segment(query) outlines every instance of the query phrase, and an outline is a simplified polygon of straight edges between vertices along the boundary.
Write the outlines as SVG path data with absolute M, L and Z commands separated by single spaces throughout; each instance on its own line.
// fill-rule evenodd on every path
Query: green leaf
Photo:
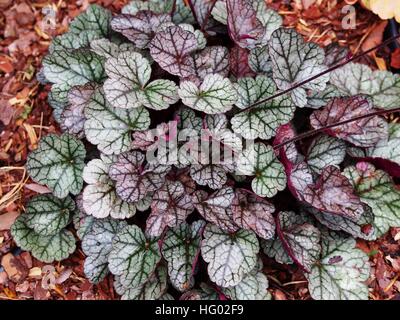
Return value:
M 102 281 L 109 272 L 108 265 L 108 258 L 112 248 L 112 242 L 116 234 L 120 231 L 127 225 L 126 222 L 113 220 L 108 218 L 107 219 L 95 220 L 90 231 L 82 238 L 82 249 L 86 256 L 84 267 L 85 274 L 91 283 L 98 283 Z
M 268 46 L 264 46 L 262 47 L 257 47 L 251 50 L 248 59 L 248 63 L 250 67 L 254 72 L 259 73 L 269 73 L 271 70 L 271 63 L 268 50 Z
M 53 111 L 53 115 L 55 119 L 58 123 L 62 123 L 62 114 L 65 108 L 67 107 L 68 103 L 68 96 L 70 89 L 71 91 L 71 86 L 65 83 L 60 83 L 62 84 L 53 84 L 51 88 L 51 90 L 48 94 L 48 102 L 51 107 L 52 107 Z
M 107 37 L 109 33 L 110 29 L 110 24 L 112 16 L 110 11 L 96 4 L 90 6 L 85 12 L 77 17 L 71 22 L 69 31 L 82 37 L 86 33 L 91 32 L 103 37 Z
M 54 38 L 49 47 L 49 53 L 53 53 L 56 51 L 70 51 L 78 49 L 86 46 L 87 44 L 82 41 L 79 37 L 79 36 L 73 33 L 68 32 L 68 33 L 63 34 L 58 36 Z
M 273 77 L 279 89 L 284 90 L 288 89 L 294 85 L 312 76 L 320 73 L 326 69 L 324 65 L 325 54 L 323 50 L 316 44 L 304 41 L 301 35 L 294 30 L 281 28 L 273 32 L 269 45 L 269 52 L 272 63 Z M 307 105 L 307 95 L 306 90 L 311 90 L 322 91 L 326 88 L 326 83 L 329 79 L 329 75 L 324 75 L 316 79 L 308 82 L 304 85 L 291 91 L 291 96 L 296 106 L 303 107 Z
M 183 103 L 193 109 L 204 112 L 208 114 L 214 114 L 223 113 L 231 109 L 237 99 L 237 95 L 232 84 L 228 78 L 224 78 L 218 74 L 207 75 L 199 88 L 194 82 L 186 81 L 181 82 L 178 93 Z
M 167 289 L 167 269 L 163 266 L 159 266 L 155 271 L 149 278 L 146 282 L 136 287 L 132 287 L 126 288 L 121 282 L 120 277 L 116 277 L 115 283 L 114 285 L 117 293 L 121 295 L 121 300 L 156 300 L 161 298 L 165 293 Z
M 66 230 L 65 229 L 53 235 L 49 236 L 40 235 L 26 225 L 26 215 L 21 215 L 14 223 L 11 229 L 11 235 L 18 246 L 23 250 L 30 251 L 35 258 L 43 262 L 48 263 L 55 261 L 60 261 L 65 259 L 74 252 L 76 247 L 75 243 L 75 239 L 72 233 Z
M 256 236 L 253 232 L 245 230 L 240 230 L 235 233 L 226 233 L 214 225 L 208 224 L 204 232 L 204 237 L 201 249 L 203 259 L 208 263 L 208 273 L 211 280 L 221 287 L 229 287 L 237 285 L 242 281 L 246 274 L 250 272 L 256 266 L 257 260 L 257 256 L 259 249 L 259 244 Z
M 368 287 L 364 282 L 368 279 L 370 272 L 370 267 L 368 261 L 368 256 L 360 250 L 355 248 L 356 242 L 353 238 L 344 238 L 335 234 L 331 234 L 323 237 L 321 241 L 322 251 L 318 262 L 313 267 L 310 273 L 305 275 L 309 282 L 309 290 L 313 299 L 320 300 L 368 300 Z
M 248 110 L 237 113 L 231 120 L 232 127 L 233 131 L 247 139 L 254 139 L 259 138 L 267 140 L 274 136 L 279 126 L 288 123 L 294 116 L 295 106 L 289 96 L 283 95 L 282 96 L 261 104 Z M 264 76 L 257 76 L 256 79 L 248 78 L 244 78 L 239 80 L 236 86 L 239 98 L 236 104 L 239 108 L 245 108 L 249 107 L 254 103 L 261 101 L 273 95 L 276 91 L 276 86 L 271 78 Z
M 85 188 L 83 192 L 83 207 L 86 213 L 100 219 L 110 216 L 115 219 L 124 219 L 132 217 L 136 212 L 135 204 L 128 203 L 122 200 L 116 193 L 115 187 L 112 181 L 108 175 L 110 164 L 105 161 L 104 156 L 99 159 L 94 159 L 87 164 L 83 172 L 83 178 L 88 185 Z
M 89 142 L 97 146 L 100 151 L 106 154 L 119 154 L 129 150 L 132 140 L 131 135 L 132 131 L 140 131 L 148 129 L 150 122 L 150 117 L 148 111 L 144 108 L 140 108 L 127 110 L 110 106 L 105 97 L 104 91 L 98 88 L 93 95 L 91 100 L 85 109 L 86 122 L 85 123 L 85 134 Z
M 344 171 L 344 175 L 349 179 L 353 186 L 357 195 L 360 197 L 361 201 L 371 207 L 375 218 L 373 224 L 377 231 L 377 235 L 380 236 L 387 232 L 390 227 L 400 227 L 400 190 L 397 188 L 392 179 L 387 173 L 381 170 L 377 170 L 373 165 L 365 162 L 361 162 L 354 166 L 347 167 Z
M 149 278 L 156 268 L 157 263 L 160 261 L 161 257 L 157 239 L 147 239 L 139 227 L 135 225 L 132 225 L 125 228 L 117 234 L 113 241 L 113 248 L 109 256 L 109 270 L 115 275 L 120 276 L 120 283 L 127 288 L 135 288 L 145 283 Z
M 40 140 L 38 148 L 30 154 L 29 154 L 26 167 L 29 174 L 33 180 L 41 184 L 45 184 L 48 188 L 52 190 L 55 196 L 59 198 L 65 198 L 70 192 L 74 195 L 78 195 L 82 189 L 83 183 L 82 174 L 86 152 L 83 143 L 67 133 L 60 136 L 50 134 Z
M 355 63 L 349 63 L 344 66 L 336 70 L 331 73 L 331 82 L 339 91 L 345 95 L 353 96 L 356 95 L 366 95 L 372 97 L 375 106 L 385 109 L 390 109 L 398 107 L 400 104 L 400 75 L 394 74 L 388 71 L 381 70 L 373 71 L 366 65 Z
M 287 180 L 283 165 L 279 161 L 275 156 L 273 148 L 262 143 L 255 143 L 242 152 L 239 156 L 238 161 L 238 171 L 242 174 L 255 177 L 252 181 L 252 189 L 259 196 L 272 198 L 278 191 L 285 189 Z
M 102 39 L 98 39 L 91 41 L 90 46 L 91 50 L 100 56 L 105 58 L 108 59 L 113 57 L 117 57 L 121 52 L 138 52 L 138 48 L 137 50 L 131 43 L 124 43 L 118 44 L 113 42 L 108 39 L 104 38 L 100 38 Z
M 70 223 L 72 215 L 75 209 L 75 203 L 69 196 L 63 199 L 59 199 L 51 195 L 38 195 L 30 200 L 26 208 L 26 215 L 25 222 L 28 227 L 34 230 L 35 233 L 45 236 L 49 236 L 58 233 Z
M 86 50 L 77 50 L 72 52 L 66 51 L 56 51 L 46 56 L 43 60 L 44 73 L 46 78 L 51 82 L 57 84 L 68 84 L 70 87 L 79 85 L 83 85 L 92 82 L 102 82 L 105 76 L 103 64 L 104 64 L 104 59 L 93 52 Z
M 109 58 L 106 63 L 105 68 L 109 78 L 104 84 L 104 91 L 108 100 L 114 107 L 126 109 L 137 108 L 143 105 L 152 109 L 159 110 L 168 108 L 170 104 L 178 102 L 177 87 L 174 82 L 167 80 L 157 80 L 152 82 L 146 86 L 151 77 L 151 67 L 148 60 L 138 53 L 126 52 L 122 52 L 115 58 Z
M 162 250 L 163 257 L 168 261 L 168 272 L 172 285 L 178 290 L 182 292 L 186 291 L 192 288 L 194 284 L 194 273 L 200 249 L 201 239 L 201 233 L 205 225 L 204 221 L 199 220 L 189 225 L 185 223 L 173 229 L 169 229 L 165 236 L 163 243 Z

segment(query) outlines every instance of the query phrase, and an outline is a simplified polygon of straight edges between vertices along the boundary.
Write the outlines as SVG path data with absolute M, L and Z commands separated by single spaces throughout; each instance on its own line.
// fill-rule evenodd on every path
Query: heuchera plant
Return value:
M 71 22 L 68 32 L 54 39 L 39 76 L 43 84 L 51 84 L 49 102 L 64 134 L 44 136 L 36 150 L 29 155 L 27 169 L 33 180 L 48 187 L 54 194 L 35 196 L 12 227 L 12 235 L 19 246 L 44 262 L 66 259 L 74 251 L 78 237 L 86 256 L 84 271 L 92 283 L 99 283 L 110 273 L 114 276 L 116 291 L 125 299 L 270 299 L 267 276 L 263 273 L 263 264 L 273 261 L 301 268 L 313 299 L 368 299 L 369 257 L 356 247 L 356 238 L 374 240 L 394 226 L 400 226 L 400 192 L 393 179 L 400 176 L 400 124 L 390 123 L 381 115 L 400 110 L 400 77 L 387 71 L 373 71 L 368 66 L 354 62 L 343 48 L 331 46 L 325 50 L 304 40 L 296 31 L 283 28 L 281 17 L 261 0 L 194 0 L 190 1 L 134 0 L 123 9 L 122 14 L 114 16 L 107 10 L 95 5 Z

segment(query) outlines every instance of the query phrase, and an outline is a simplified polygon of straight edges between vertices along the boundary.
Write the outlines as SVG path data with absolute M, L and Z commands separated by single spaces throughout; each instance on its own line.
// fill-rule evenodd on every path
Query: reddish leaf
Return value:
M 391 57 L 391 67 L 396 69 L 400 69 L 400 48 L 396 48 L 392 54 Z
M 364 209 L 360 199 L 355 193 L 353 187 L 347 178 L 341 173 L 339 169 L 333 166 L 330 166 L 325 168 L 317 181 L 314 185 L 310 185 L 303 190 L 303 199 L 309 204 L 320 211 L 328 213 L 340 215 L 357 222 L 365 210 Z
M 225 187 L 221 189 L 210 195 L 207 194 L 207 192 L 201 190 L 197 191 L 193 194 L 193 202 L 195 207 L 198 211 L 203 217 L 203 218 L 212 223 L 213 223 L 223 230 L 229 232 L 234 232 L 239 229 L 233 221 L 232 204 L 235 195 L 233 189 L 229 187 Z
M 156 32 L 163 23 L 171 22 L 171 17 L 166 14 L 157 14 L 151 11 L 140 11 L 135 15 L 121 15 L 117 16 L 113 19 L 111 23 L 112 29 L 123 34 L 127 38 L 131 41 L 134 42 L 137 47 L 142 49 L 147 47 L 155 35 Z
M 335 137 L 337 137 L 347 141 L 357 146 L 364 147 L 374 146 L 379 141 L 383 139 L 387 139 L 388 133 L 388 129 L 386 121 L 382 118 L 378 116 L 374 116 L 351 122 L 325 130 L 325 132 Z M 311 124 L 316 130 L 339 122 L 347 120 L 370 113 L 374 111 L 372 103 L 366 98 L 359 96 L 348 98 L 335 98 L 324 108 L 320 110 L 316 110 L 310 117 Z
M 251 49 L 257 46 L 264 35 L 265 29 L 261 23 L 257 18 L 256 12 L 251 2 L 247 0 L 227 0 L 228 26 L 229 35 L 236 44 L 243 48 Z
M 173 228 L 174 228 L 183 223 L 187 217 L 194 209 L 190 195 L 186 193 L 183 184 L 177 181 L 169 181 L 154 194 L 151 206 L 151 213 L 148 218 L 146 224 L 146 231 L 149 236 L 160 236 L 167 226 Z
M 269 239 L 273 237 L 275 233 L 275 223 L 272 214 L 275 210 L 274 206 L 270 203 L 252 192 L 245 189 L 238 189 L 235 193 L 235 197 L 232 204 L 233 220 L 239 227 L 256 232 L 258 236 L 265 239 Z
M 252 69 L 250 67 L 248 63 L 249 51 L 246 49 L 242 48 L 238 46 L 236 46 L 231 49 L 229 58 L 230 70 L 230 71 L 235 78 L 250 77 L 252 77 L 256 75 Z
M 168 28 L 165 30 L 156 34 L 156 35 L 150 44 L 150 52 L 153 59 L 165 70 L 174 75 L 177 75 L 181 77 L 188 77 L 194 74 L 194 64 L 190 53 L 197 49 L 197 42 L 194 34 L 179 27 L 174 26 Z

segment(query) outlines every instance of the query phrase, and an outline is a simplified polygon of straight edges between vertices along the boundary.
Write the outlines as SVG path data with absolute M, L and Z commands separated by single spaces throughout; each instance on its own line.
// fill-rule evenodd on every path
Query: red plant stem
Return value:
M 195 9 L 193 5 L 192 0 L 188 0 L 185 2 L 187 2 L 190 8 L 195 19 L 199 26 L 200 26 L 200 25 Z
M 170 15 L 172 19 L 174 15 L 176 10 L 176 4 L 177 0 L 174 0 L 173 3 L 172 8 L 170 14 Z
M 308 132 L 303 133 L 293 138 L 276 145 L 273 147 L 276 151 L 277 150 L 286 145 L 303 139 L 314 135 L 324 131 L 331 128 L 349 123 L 355 121 L 371 117 L 383 115 L 398 112 L 400 112 L 400 107 L 397 108 L 388 110 L 381 110 L 371 113 L 359 116 L 339 122 L 325 126 L 325 127 L 308 131 Z
M 309 82 L 314 80 L 339 68 L 364 56 L 369 53 L 384 47 L 399 38 L 400 38 L 400 34 L 388 39 L 380 44 L 361 53 L 353 56 L 344 60 L 344 61 L 337 64 L 319 73 L 296 84 L 289 88 L 282 91 L 279 91 L 273 95 L 265 99 L 255 102 L 240 112 L 248 111 L 256 107 L 261 104 L 265 103 L 274 99 L 306 84 Z
M 206 16 L 204 20 L 202 25 L 201 26 L 201 30 L 203 33 L 205 29 L 209 20 L 209 18 L 211 15 L 213 9 L 217 1 L 218 0 L 213 0 L 213 2 L 210 6 Z
M 278 213 L 275 218 L 275 219 L 277 234 L 282 243 L 283 247 L 284 248 L 286 252 L 297 266 L 298 266 L 303 272 L 308 273 L 310 272 L 304 268 L 304 267 L 296 257 L 292 249 L 286 239 L 282 231 L 281 225 L 279 219 L 279 213 Z

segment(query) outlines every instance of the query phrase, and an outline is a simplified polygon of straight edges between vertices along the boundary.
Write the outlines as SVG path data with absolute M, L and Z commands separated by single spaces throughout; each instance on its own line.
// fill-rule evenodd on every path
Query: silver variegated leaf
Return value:
M 128 52 L 121 52 L 116 58 L 109 58 L 106 63 L 105 68 L 109 78 L 104 84 L 104 91 L 108 100 L 114 107 L 126 109 L 137 108 L 143 105 L 149 108 L 159 110 L 168 108 L 170 104 L 173 104 L 178 101 L 177 87 L 173 81 L 160 79 L 147 84 L 150 79 L 151 73 L 151 67 L 148 60 L 138 53 Z
M 400 190 L 397 188 L 392 179 L 387 173 L 381 170 L 377 170 L 373 165 L 365 162 L 361 162 L 354 166 L 347 167 L 344 171 L 344 175 L 348 177 L 361 201 L 371 207 L 374 216 L 374 220 L 373 224 L 377 231 L 377 235 L 380 236 L 387 232 L 390 227 L 400 227 Z
M 240 283 L 233 287 L 223 288 L 223 293 L 227 296 L 232 300 L 270 300 L 271 296 L 267 290 L 269 286 L 268 279 L 266 275 L 259 271 L 253 271 L 244 277 Z
M 227 181 L 226 169 L 221 165 L 208 164 L 204 165 L 198 164 L 193 164 L 190 169 L 190 176 L 195 180 L 197 184 L 205 186 L 209 186 L 210 188 L 215 190 L 222 188 Z
M 268 140 L 275 135 L 278 127 L 287 123 L 293 118 L 295 107 L 290 97 L 284 95 L 262 104 L 261 104 L 249 110 L 242 111 L 236 114 L 231 120 L 232 128 L 234 132 L 241 135 L 247 139 L 254 139 L 259 138 Z M 245 78 L 238 81 L 237 89 L 239 98 L 237 106 L 241 108 L 248 108 L 253 104 L 269 97 L 273 95 L 276 90 L 276 86 L 272 80 L 265 76 L 258 76 L 255 80 L 250 78 Z
M 368 287 L 365 283 L 369 276 L 370 272 L 370 266 L 368 260 L 368 256 L 360 250 L 355 248 L 356 242 L 353 238 L 344 238 L 336 234 L 331 234 L 322 236 L 321 243 L 322 251 L 317 263 L 313 267 L 310 273 L 305 275 L 309 282 L 308 286 L 312 298 L 318 300 L 368 300 Z
M 366 155 L 369 157 L 380 158 L 391 161 L 399 165 L 400 165 L 400 124 L 396 123 L 389 123 L 388 128 L 388 139 L 383 139 L 379 141 L 375 146 L 366 149 Z
M 262 197 L 272 197 L 279 191 L 285 189 L 287 181 L 285 171 L 283 166 L 276 157 L 273 149 L 271 146 L 260 143 L 255 143 L 242 152 L 238 158 L 238 171 L 242 174 L 251 176 L 255 176 L 252 182 L 252 190 L 258 195 Z
M 62 83 L 58 84 L 53 84 L 49 93 L 48 92 L 48 97 L 47 101 L 52 108 L 53 110 L 53 116 L 58 123 L 62 123 L 62 113 L 67 106 L 68 104 L 68 93 L 71 89 L 70 85 L 65 83 Z
M 359 95 L 365 95 L 371 97 L 375 106 L 385 109 L 391 109 L 397 107 L 400 103 L 400 76 L 384 70 L 372 71 L 367 65 L 355 63 L 349 63 L 332 72 L 330 81 L 342 94 L 350 96 Z
M 116 219 L 124 219 L 132 217 L 136 212 L 135 204 L 128 203 L 122 200 L 116 193 L 115 187 L 112 181 L 108 175 L 110 164 L 105 160 L 103 155 L 102 159 L 94 159 L 87 164 L 83 172 L 83 178 L 88 185 L 85 188 L 82 195 L 83 201 L 82 205 L 85 212 L 90 215 L 100 219 L 110 216 Z
M 69 197 L 60 200 L 52 195 L 38 195 L 31 199 L 27 204 L 26 211 L 25 224 L 36 233 L 45 236 L 50 236 L 58 233 L 68 225 L 71 221 L 72 215 L 75 210 L 75 202 Z
M 309 166 L 315 173 L 320 174 L 323 169 L 328 166 L 333 165 L 337 166 L 341 164 L 345 157 L 346 153 L 346 144 L 342 141 L 333 137 L 326 135 L 321 135 L 314 139 L 309 148 L 307 154 L 306 161 Z
M 269 46 L 269 52 L 272 63 L 273 77 L 279 89 L 284 90 L 288 89 L 294 85 L 309 78 L 314 75 L 318 74 L 325 70 L 324 62 L 325 56 L 323 49 L 313 43 L 306 43 L 303 39 L 301 35 L 294 30 L 281 28 L 273 32 Z M 308 82 L 304 85 L 291 91 L 291 96 L 296 106 L 303 107 L 307 105 L 307 95 L 306 90 L 312 90 L 321 91 L 325 89 L 326 83 L 329 79 L 329 75 L 324 75 L 316 79 Z
M 123 221 L 118 221 L 107 218 L 105 219 L 95 220 L 89 232 L 82 238 L 82 249 L 86 256 L 84 267 L 84 271 L 87 278 L 93 283 L 98 283 L 102 281 L 109 272 L 108 265 L 108 257 L 112 249 L 112 242 L 116 234 L 122 230 L 127 224 Z
M 136 287 L 125 287 L 121 282 L 121 278 L 116 276 L 116 281 L 114 285 L 117 293 L 121 295 L 121 300 L 157 300 L 164 296 L 169 295 L 166 293 L 167 287 L 167 283 L 168 277 L 166 268 L 163 266 L 159 266 L 148 279 L 142 284 Z
M 311 207 L 306 207 L 306 211 L 310 213 L 323 225 L 334 231 L 343 231 L 351 235 L 356 238 L 364 239 L 370 241 L 375 240 L 377 237 L 375 228 L 373 225 L 374 220 L 374 216 L 371 209 L 366 205 L 364 207 L 364 212 L 358 221 L 355 222 L 345 217 L 337 215 L 333 215 L 328 213 L 321 212 Z
M 76 230 L 76 233 L 79 239 L 83 240 L 82 239 L 91 229 L 93 225 L 93 223 L 97 220 L 92 216 L 88 215 L 85 211 L 83 207 L 83 193 L 80 193 L 75 199 L 76 207 L 77 209 L 73 217 L 73 224 Z
M 27 226 L 26 221 L 26 215 L 23 214 L 15 221 L 11 228 L 11 235 L 18 246 L 23 250 L 30 251 L 35 258 L 43 262 L 48 263 L 55 261 L 60 261 L 65 259 L 75 251 L 76 245 L 74 236 L 69 230 L 64 229 L 57 233 L 47 236 L 38 234 L 32 229 Z
M 81 37 L 85 37 L 85 34 L 94 34 L 104 38 L 108 36 L 109 34 L 112 15 L 110 11 L 98 5 L 94 4 L 95 5 L 90 5 L 88 9 L 82 14 L 77 17 L 71 22 L 69 30 L 72 33 L 80 36 Z
M 258 47 L 251 50 L 248 59 L 248 63 L 250 67 L 254 72 L 259 73 L 269 73 L 271 70 L 271 63 L 268 50 L 268 46 L 261 46 L 263 47 Z
M 253 232 L 245 230 L 240 230 L 233 234 L 223 231 L 214 225 L 208 224 L 205 229 L 201 249 L 202 257 L 209 264 L 207 269 L 211 280 L 221 287 L 230 287 L 235 286 L 241 282 L 246 275 L 256 266 L 257 260 L 257 255 L 259 251 L 259 245 L 257 237 Z
M 105 38 L 100 38 L 102 39 L 98 39 L 91 41 L 90 46 L 91 50 L 100 56 L 105 57 L 103 58 L 107 59 L 118 56 L 121 52 L 138 52 L 138 49 L 135 48 L 133 44 L 129 43 L 115 43 Z
M 200 86 L 191 81 L 185 81 L 181 82 L 178 93 L 183 103 L 193 109 L 204 112 L 208 114 L 217 114 L 226 112 L 230 110 L 237 99 L 237 94 L 230 80 L 218 74 L 206 75 Z
M 314 109 L 318 109 L 325 106 L 334 98 L 343 97 L 343 95 L 337 88 L 330 84 L 329 83 L 323 91 L 313 91 L 309 92 L 307 99 L 307 107 Z
M 160 261 L 161 257 L 160 251 L 157 239 L 147 239 L 139 227 L 135 225 L 131 225 L 126 227 L 115 236 L 112 245 L 112 250 L 109 255 L 109 269 L 114 275 L 119 276 L 120 282 L 125 288 L 134 288 L 144 284 L 150 277 L 155 270 L 158 262 Z
M 201 234 L 205 226 L 205 222 L 200 220 L 195 222 L 190 225 L 184 223 L 173 229 L 169 229 L 164 238 L 162 249 L 162 254 L 168 263 L 168 272 L 172 285 L 178 290 L 182 292 L 189 290 L 194 286 L 194 273 L 198 257 L 200 252 Z
M 65 198 L 70 192 L 74 195 L 78 195 L 83 187 L 83 183 L 82 174 L 86 152 L 83 143 L 67 133 L 60 136 L 53 134 L 49 134 L 40 140 L 38 148 L 29 154 L 26 166 L 28 172 L 32 179 L 38 183 L 46 185 L 53 193 L 57 198 Z
M 70 87 L 78 85 L 84 85 L 90 82 L 100 82 L 105 78 L 104 65 L 104 59 L 93 52 L 86 50 L 78 50 L 73 52 L 65 51 L 56 51 L 48 55 L 43 59 L 44 75 L 51 82 L 57 84 L 68 84 Z
M 88 141 L 97 146 L 100 151 L 108 155 L 115 154 L 119 154 L 130 149 L 131 143 L 131 132 L 145 130 L 150 126 L 150 117 L 148 111 L 143 107 L 128 110 L 119 108 L 112 107 L 107 101 L 103 90 L 99 87 L 94 94 L 90 102 L 85 109 L 85 115 L 86 119 L 85 126 L 85 134 Z
M 256 11 L 257 17 L 265 29 L 264 34 L 262 41 L 263 44 L 267 44 L 270 39 L 273 32 L 278 29 L 282 26 L 282 18 L 280 14 L 274 10 L 268 8 L 266 2 L 262 0 L 253 0 L 253 6 Z
M 198 30 L 197 30 L 190 24 L 179 24 L 179 27 L 186 31 L 188 31 L 195 35 L 196 40 L 197 44 L 197 49 L 200 50 L 205 48 L 207 44 L 207 40 L 206 40 L 205 36 L 202 31 Z

